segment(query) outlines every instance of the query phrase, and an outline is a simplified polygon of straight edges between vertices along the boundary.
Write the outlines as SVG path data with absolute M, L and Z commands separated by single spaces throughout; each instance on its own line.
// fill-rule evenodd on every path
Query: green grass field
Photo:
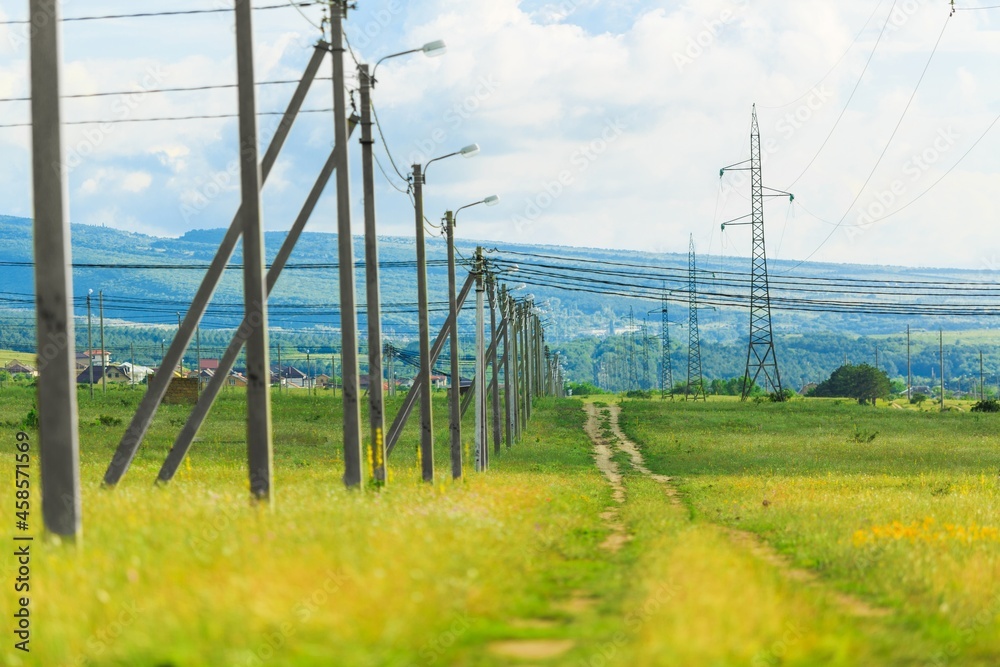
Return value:
M 446 403 L 442 394 L 435 406 L 437 484 L 418 482 L 415 423 L 390 460 L 391 482 L 383 491 L 347 492 L 341 484 L 339 404 L 329 393 L 273 395 L 276 499 L 270 510 L 247 501 L 242 391 L 224 392 L 179 476 L 166 488 L 151 485 L 187 409 L 163 406 L 130 473 L 117 489 L 101 489 L 99 481 L 139 396 L 138 390 L 116 389 L 80 402 L 85 528 L 79 547 L 36 542 L 32 566 L 32 652 L 15 652 L 6 627 L 0 665 L 200 666 L 289 665 L 993 665 L 1000 661 L 1000 517 L 996 415 L 864 408 L 846 401 L 802 400 L 784 403 L 625 401 L 620 426 L 637 443 L 650 471 L 672 477 L 666 485 L 636 467 L 601 416 L 624 493 L 619 503 L 595 463 L 580 400 L 539 400 L 524 440 L 495 458 L 491 470 L 454 483 L 448 478 Z M 0 432 L 12 471 L 15 433 L 33 403 L 30 389 L 13 388 L 0 395 Z M 13 543 L 13 481 L 0 489 L 4 540 Z M 12 581 L 16 566 L 9 548 L 0 557 L 0 576 Z M 0 616 L 11 619 L 13 587 L 5 583 Z M 619 550 L 605 541 L 617 529 L 627 537 Z M 36 477 L 32 523 L 40 522 Z M 619 528 L 609 524 L 608 507 L 615 507 Z
M 4 366 L 11 361 L 16 359 L 25 364 L 36 366 L 36 359 L 34 354 L 9 350 L 4 350 L 0 349 L 0 367 Z

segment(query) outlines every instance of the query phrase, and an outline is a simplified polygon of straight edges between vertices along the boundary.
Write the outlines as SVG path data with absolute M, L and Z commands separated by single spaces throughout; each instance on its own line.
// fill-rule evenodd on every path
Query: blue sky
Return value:
M 492 0 L 360 0 L 346 27 L 359 58 L 368 61 L 436 39 L 448 42 L 448 53 L 434 60 L 417 54 L 382 65 L 375 96 L 388 147 L 404 175 L 412 164 L 477 141 L 483 152 L 471 159 L 454 158 L 432 165 L 425 192 L 428 218 L 496 193 L 502 204 L 463 211 L 458 232 L 464 238 L 684 252 L 692 232 L 701 253 L 747 255 L 751 244 L 747 226 L 720 231 L 718 223 L 749 212 L 749 186 L 736 175 L 718 179 L 719 167 L 748 158 L 750 107 L 756 102 L 766 148 L 764 184 L 795 192 L 795 203 L 773 199 L 765 209 L 769 256 L 790 259 L 962 267 L 992 271 L 1000 267 L 993 220 L 1000 127 L 980 138 L 999 114 L 997 11 L 960 11 L 951 19 L 944 0 L 872 0 L 861 2 L 714 0 L 684 3 L 631 0 Z M 74 165 L 69 174 L 71 220 L 163 235 L 228 225 L 238 201 L 238 178 L 226 173 L 236 154 L 236 120 L 166 122 L 66 127 L 65 144 Z M 63 24 L 65 94 L 234 82 L 232 15 L 219 14 Z M 333 132 L 329 114 L 301 116 L 264 191 L 265 226 L 273 231 L 289 227 L 329 150 Z M 65 100 L 64 119 L 136 118 L 234 112 L 236 91 L 226 90 Z M 258 80 L 298 78 L 319 32 L 293 8 L 255 11 Z M 31 215 L 28 128 L 0 128 L 0 214 Z M 27 46 L 17 25 L 0 27 L 0 98 L 27 94 Z M 413 216 L 408 199 L 377 173 L 377 207 L 382 234 L 413 235 Z M 66 0 L 63 16 L 135 12 L 136 5 L 122 0 Z M 259 109 L 282 111 L 293 86 L 260 86 Z M 333 231 L 336 211 L 331 185 L 310 224 L 314 231 Z M 356 140 L 352 144 L 352 209 L 356 230 L 361 231 L 360 158 Z M 143 10 L 227 7 L 228 0 L 143 2 Z M 0 124 L 28 121 L 29 104 L 0 101 Z M 330 106 L 330 82 L 318 80 L 305 107 Z M 22 19 L 28 3 L 4 2 L 0 17 Z M 381 142 L 375 150 L 398 187 Z M 307 7 L 305 16 L 318 23 L 320 7 Z M 280 0 L 256 0 L 255 6 L 280 4 Z

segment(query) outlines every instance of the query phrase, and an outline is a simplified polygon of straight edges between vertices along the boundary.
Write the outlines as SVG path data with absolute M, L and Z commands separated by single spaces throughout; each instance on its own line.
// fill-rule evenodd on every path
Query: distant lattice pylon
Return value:
M 665 288 L 662 297 L 661 322 L 661 398 L 665 397 L 668 393 L 673 400 L 673 383 L 672 366 L 670 356 L 670 348 L 667 292 Z
M 684 398 L 690 398 L 707 400 L 703 381 L 697 306 L 697 293 L 695 253 L 692 234 L 689 245 L 689 338 L 687 384 Z
M 751 174 L 751 196 L 752 210 L 749 223 L 732 221 L 722 224 L 723 231 L 728 224 L 752 224 L 752 264 L 750 306 L 750 333 L 741 400 L 745 401 L 758 381 L 762 379 L 764 388 L 782 397 L 782 387 L 773 340 L 764 234 L 764 197 L 785 196 L 795 198 L 789 193 L 762 186 L 761 155 L 761 141 L 755 105 L 752 112 L 751 137 L 751 159 L 722 169 L 720 175 L 728 170 L 749 170 Z M 750 167 L 741 166 L 748 162 Z

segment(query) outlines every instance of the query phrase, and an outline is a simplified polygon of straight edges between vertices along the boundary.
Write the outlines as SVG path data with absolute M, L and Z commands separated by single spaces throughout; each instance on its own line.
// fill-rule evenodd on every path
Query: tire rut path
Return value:
M 885 617 L 894 613 L 889 609 L 875 606 L 857 597 L 834 589 L 826 583 L 813 571 L 796 567 L 788 558 L 777 551 L 757 534 L 751 532 L 723 526 L 718 526 L 731 542 L 772 566 L 787 580 L 822 591 L 826 598 L 842 611 L 852 616 L 863 618 Z M 662 485 L 672 504 L 681 505 L 679 493 L 671 477 L 653 472 L 647 467 L 638 446 L 626 437 L 620 427 L 619 419 L 621 410 L 620 406 L 614 405 L 599 409 L 592 404 L 587 404 L 588 416 L 588 433 L 597 445 L 596 435 L 607 449 L 616 448 L 627 455 L 633 468 L 637 471 Z M 613 438 L 604 438 L 601 434 L 600 422 L 603 415 L 607 415 L 607 419 Z M 619 487 L 621 485 L 621 473 L 615 467 Z M 615 465 L 610 459 L 614 452 L 608 452 L 608 463 Z M 593 434 L 589 428 L 593 422 Z M 621 495 L 624 501 L 624 488 Z

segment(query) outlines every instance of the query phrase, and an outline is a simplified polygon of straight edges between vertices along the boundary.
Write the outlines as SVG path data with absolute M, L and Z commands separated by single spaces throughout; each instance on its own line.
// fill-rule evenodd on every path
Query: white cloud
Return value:
M 128 192 L 137 193 L 144 191 L 149 187 L 153 180 L 151 174 L 144 172 L 134 172 L 127 175 L 122 179 L 121 184 L 122 189 Z
M 989 205 L 982 193 L 994 190 L 997 138 L 989 134 L 957 169 L 935 184 L 974 143 L 1000 110 L 1000 89 L 991 85 L 1000 52 L 993 19 L 978 12 L 958 13 L 950 22 L 926 78 L 877 169 L 873 170 L 911 94 L 948 11 L 929 0 L 901 1 L 848 109 L 842 114 L 887 17 L 888 6 L 803 0 L 793 3 L 706 0 L 693 4 L 655 0 L 589 1 L 444 0 L 410 3 L 372 0 L 348 18 L 354 44 L 366 61 L 444 37 L 450 52 L 437 60 L 414 54 L 381 65 L 375 97 L 385 134 L 401 168 L 477 141 L 484 152 L 474 160 L 451 159 L 433 166 L 425 195 L 428 218 L 495 192 L 504 196 L 500 206 L 468 213 L 458 233 L 521 241 L 684 251 L 691 231 L 706 252 L 720 252 L 718 223 L 749 211 L 747 186 L 720 192 L 719 167 L 747 158 L 750 105 L 758 102 L 762 136 L 771 148 L 765 160 L 765 183 L 782 190 L 794 183 L 797 205 L 774 199 L 766 211 L 769 247 L 786 259 L 814 254 L 814 260 L 979 266 L 981 253 L 998 253 L 980 243 L 956 242 L 955 229 L 971 238 L 991 239 Z M 195 121 L 66 127 L 65 146 L 85 156 L 70 176 L 79 218 L 95 217 L 107 188 L 141 192 L 143 225 L 162 234 L 228 224 L 238 199 L 238 177 L 221 178 L 237 155 L 235 121 Z M 136 90 L 152 75 L 164 86 L 227 84 L 236 80 L 230 17 L 213 15 L 203 20 L 172 19 L 170 45 L 126 35 L 112 25 L 77 25 L 67 31 L 65 91 Z M 265 192 L 270 229 L 293 218 L 329 149 L 333 127 L 329 116 L 312 114 L 299 118 Z M 226 90 L 66 101 L 66 119 L 231 114 L 237 91 Z M 296 79 L 312 52 L 313 29 L 292 10 L 256 13 L 257 77 Z M 377 177 L 381 231 L 412 235 L 410 203 Z M 899 180 L 906 186 L 888 212 L 921 199 L 859 235 L 847 232 Z M 0 63 L 0 96 L 27 91 L 26 52 L 22 48 Z M 23 172 L 30 169 L 27 132 L 0 129 L 0 147 Z M 956 142 L 914 177 L 906 169 L 949 126 L 957 135 Z M 259 86 L 258 105 L 262 111 L 283 110 L 293 86 Z M 617 119 L 628 126 L 592 160 L 579 157 Z M 357 136 L 352 142 L 352 200 L 355 223 L 361 217 Z M 0 187 L 12 210 L 31 210 L 22 182 Z M 749 251 L 749 229 L 726 231 L 726 253 Z M 317 81 L 304 107 L 330 106 L 330 81 Z M 0 105 L 0 123 L 24 120 L 29 108 Z M 317 227 L 329 222 L 333 208 L 332 185 L 317 210 Z M 539 200 L 545 204 L 529 225 L 515 223 Z M 93 13 L 113 5 L 97 0 L 73 12 Z M 204 205 L 193 218 L 178 212 L 195 201 Z M 570 177 L 555 197 L 549 191 L 565 170 Z M 845 224 L 824 244 L 832 226 L 810 215 Z M 260 118 L 263 133 L 275 116 Z M 122 220 L 104 211 L 102 221 Z

